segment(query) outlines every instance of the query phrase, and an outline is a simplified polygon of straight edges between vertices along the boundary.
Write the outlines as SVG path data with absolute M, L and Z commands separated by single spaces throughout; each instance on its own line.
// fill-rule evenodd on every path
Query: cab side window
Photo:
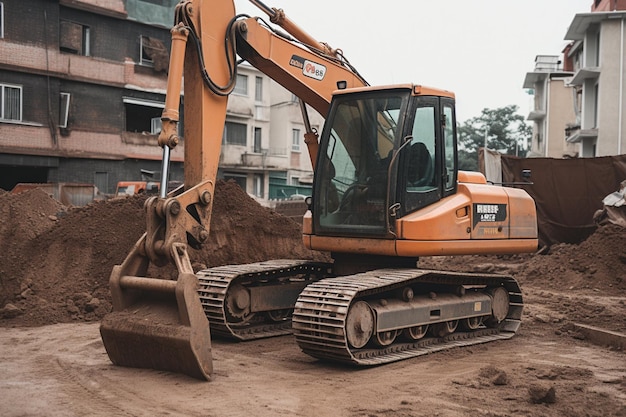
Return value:
M 444 195 L 449 195 L 456 192 L 456 186 L 457 178 L 456 174 L 457 170 L 456 133 L 455 135 L 456 123 L 454 112 L 454 102 L 443 102 L 443 116 L 442 121 L 444 149 Z
M 435 152 L 435 108 L 430 106 L 428 107 L 421 107 L 416 110 L 412 132 L 413 137 L 409 149 L 407 180 L 407 191 L 416 192 L 420 192 L 427 191 L 433 188 L 434 184 Z
M 437 169 L 437 130 L 439 118 L 437 116 L 438 104 L 437 100 L 424 100 L 415 110 L 411 133 L 412 137 L 403 157 L 404 169 L 404 201 L 403 208 L 405 213 L 411 212 L 423 207 L 441 198 L 439 180 L 440 176 L 436 175 Z

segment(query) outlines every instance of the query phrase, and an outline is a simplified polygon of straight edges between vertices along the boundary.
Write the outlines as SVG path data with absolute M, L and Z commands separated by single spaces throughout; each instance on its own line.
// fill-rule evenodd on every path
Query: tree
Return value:
M 527 152 L 526 147 L 532 135 L 532 128 L 525 122 L 524 117 L 517 113 L 519 107 L 513 104 L 505 107 L 494 109 L 483 109 L 481 115 L 467 120 L 458 128 L 459 148 L 459 169 L 478 171 L 478 149 L 485 146 L 500 153 L 525 157 Z

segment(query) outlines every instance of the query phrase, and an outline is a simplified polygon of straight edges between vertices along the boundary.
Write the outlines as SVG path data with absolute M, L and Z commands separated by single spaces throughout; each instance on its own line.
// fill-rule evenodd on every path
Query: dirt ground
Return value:
M 522 327 L 513 339 L 446 351 L 379 367 L 359 369 L 321 362 L 302 353 L 291 336 L 241 343 L 213 339 L 214 380 L 207 383 L 171 373 L 116 367 L 109 361 L 99 335 L 99 321 L 111 308 L 108 281 L 112 267 L 121 262 L 145 229 L 142 197 L 97 202 L 85 207 L 65 207 L 38 189 L 17 195 L 0 192 L 0 416 L 246 416 L 583 416 L 626 416 L 626 353 L 593 344 L 576 331 L 574 322 L 626 333 L 626 229 L 613 225 L 600 226 L 588 239 L 577 245 L 558 244 L 543 253 L 509 256 L 428 257 L 419 262 L 425 268 L 513 274 L 521 283 L 525 304 Z M 244 263 L 275 258 L 328 259 L 328 255 L 310 252 L 301 245 L 299 224 L 257 204 L 233 183 L 219 182 L 216 192 L 210 242 L 200 251 L 190 251 L 195 269 L 234 263 Z M 152 275 L 168 276 L 174 272 L 171 268 L 151 271 Z

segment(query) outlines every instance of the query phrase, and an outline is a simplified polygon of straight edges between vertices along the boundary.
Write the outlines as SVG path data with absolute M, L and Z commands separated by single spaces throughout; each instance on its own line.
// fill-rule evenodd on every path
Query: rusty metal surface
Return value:
M 210 322 L 212 333 L 240 340 L 248 340 L 282 335 L 291 333 L 291 311 L 301 290 L 307 285 L 329 275 L 330 264 L 301 260 L 272 260 L 263 262 L 241 265 L 230 265 L 211 268 L 197 272 L 200 284 L 199 299 Z
M 169 293 L 144 291 L 135 303 L 128 305 L 125 309 L 107 314 L 101 323 L 100 331 L 105 348 L 109 357 L 115 365 L 162 370 L 186 374 L 195 378 L 210 380 L 212 372 L 211 344 L 208 321 L 196 296 L 197 280 L 194 275 L 182 274 L 176 282 L 175 291 Z
M 299 345 L 304 352 L 314 357 L 339 362 L 360 365 L 377 365 L 409 358 L 459 346 L 465 346 L 513 337 L 520 325 L 523 303 L 521 291 L 517 283 L 512 277 L 506 276 L 458 273 L 410 269 L 382 269 L 349 276 L 324 279 L 308 286 L 298 298 L 292 320 L 293 332 Z M 462 285 L 473 287 L 503 287 L 508 293 L 510 301 L 507 317 L 502 321 L 489 326 L 480 326 L 474 331 L 457 331 L 451 334 L 419 338 L 396 339 L 394 335 L 381 333 L 376 343 L 369 343 L 359 348 L 350 345 L 349 338 L 354 339 L 354 329 L 348 329 L 350 306 L 364 300 L 370 304 L 381 303 L 381 300 L 394 297 L 398 290 L 409 285 L 423 285 L 436 287 L 442 285 Z
M 211 380 L 212 366 L 211 341 L 209 323 L 197 296 L 198 280 L 191 267 L 185 245 L 175 243 L 173 255 L 179 271 L 178 279 L 174 281 L 145 277 L 148 264 L 148 259 L 140 254 L 145 241 L 145 234 L 135 245 L 122 265 L 114 266 L 109 283 L 112 297 L 113 311 L 104 317 L 101 323 L 100 332 L 107 354 L 114 364 L 122 366 L 153 369 L 181 373 L 203 380 Z

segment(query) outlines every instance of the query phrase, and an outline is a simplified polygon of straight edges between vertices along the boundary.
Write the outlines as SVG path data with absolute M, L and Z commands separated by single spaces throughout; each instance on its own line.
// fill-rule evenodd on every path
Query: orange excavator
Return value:
M 101 337 L 113 364 L 180 372 L 203 380 L 212 378 L 211 333 L 242 340 L 293 333 L 300 348 L 312 357 L 359 365 L 378 365 L 449 348 L 511 338 L 520 326 L 523 304 L 520 287 L 512 276 L 419 269 L 419 256 L 481 254 L 508 254 L 534 251 L 537 247 L 536 211 L 533 199 L 521 189 L 488 185 L 483 174 L 458 171 L 454 93 L 414 84 L 371 87 L 339 51 L 314 39 L 279 11 L 256 0 L 250 1 L 268 15 L 272 25 L 257 17 L 236 15 L 233 0 L 182 0 L 176 8 L 166 100 L 159 143 L 163 150 L 163 180 L 167 180 L 170 150 L 180 142 L 177 133 L 180 93 L 184 75 L 185 117 L 184 186 L 166 195 L 162 184 L 159 195 L 146 200 L 147 230 L 121 265 L 115 266 L 109 279 L 114 309 L 101 322 Z M 198 248 L 207 240 L 228 97 L 236 83 L 237 55 L 299 97 L 307 131 L 305 137 L 314 170 L 313 191 L 303 223 L 303 242 L 307 248 L 332 253 L 331 264 L 301 260 L 278 260 L 193 271 L 187 248 Z M 179 272 L 176 280 L 146 277 L 149 265 L 175 264 Z M 319 139 L 308 123 L 307 104 L 326 118 Z

